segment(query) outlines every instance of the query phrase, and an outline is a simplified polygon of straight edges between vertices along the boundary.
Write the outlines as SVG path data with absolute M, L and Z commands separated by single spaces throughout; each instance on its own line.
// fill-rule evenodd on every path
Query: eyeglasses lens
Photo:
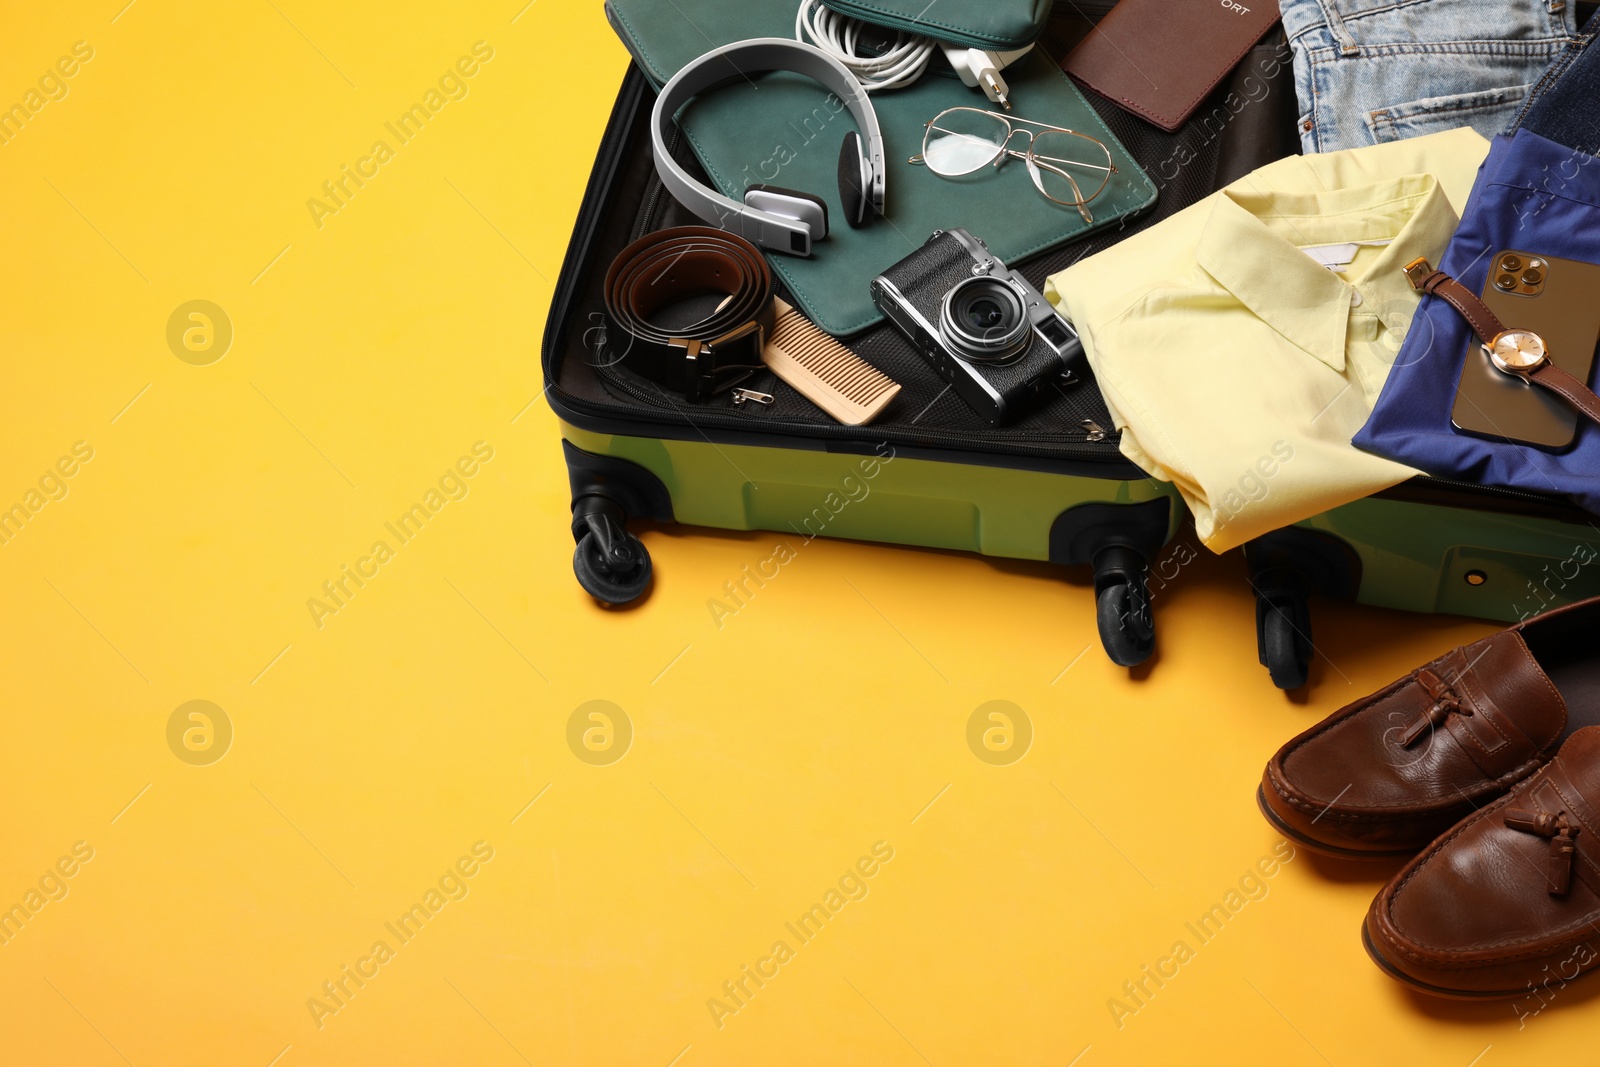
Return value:
M 1001 116 L 975 110 L 953 109 L 939 115 L 928 129 L 924 143 L 923 159 L 930 169 L 941 176 L 952 177 L 971 173 L 994 161 L 1005 146 L 1010 134 L 1010 127 Z

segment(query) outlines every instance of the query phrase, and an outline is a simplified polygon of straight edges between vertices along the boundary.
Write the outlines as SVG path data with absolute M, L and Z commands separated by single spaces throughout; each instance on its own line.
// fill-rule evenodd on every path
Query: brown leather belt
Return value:
M 774 324 L 774 280 L 766 260 L 754 245 L 737 235 L 709 227 L 679 227 L 650 234 L 627 246 L 611 265 L 605 278 L 604 297 L 609 320 L 625 335 L 625 361 L 629 369 L 698 402 L 735 385 L 763 367 L 762 350 Z M 719 294 L 727 296 L 713 311 L 686 327 L 668 331 L 650 321 L 663 309 L 691 298 Z

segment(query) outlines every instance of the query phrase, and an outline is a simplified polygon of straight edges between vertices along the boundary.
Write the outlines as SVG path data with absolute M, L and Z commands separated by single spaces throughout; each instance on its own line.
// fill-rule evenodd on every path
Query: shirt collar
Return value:
M 1313 193 L 1289 193 L 1258 189 L 1248 177 L 1218 193 L 1196 250 L 1197 263 L 1255 315 L 1282 336 L 1336 370 L 1345 370 L 1346 333 L 1352 308 L 1352 285 L 1301 252 L 1301 246 L 1339 242 L 1391 240 L 1355 283 L 1362 291 L 1362 312 L 1377 315 L 1398 302 L 1416 302 L 1401 266 L 1420 255 L 1437 262 L 1459 220 L 1434 176 L 1417 173 L 1367 186 Z

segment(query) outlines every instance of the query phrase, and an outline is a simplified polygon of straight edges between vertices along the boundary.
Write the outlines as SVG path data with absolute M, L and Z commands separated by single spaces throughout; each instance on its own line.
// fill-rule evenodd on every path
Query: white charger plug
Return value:
M 990 100 L 1010 111 L 1009 86 L 999 72 L 1034 49 L 1032 44 L 1018 50 L 998 52 L 947 44 L 942 44 L 942 49 L 952 67 L 966 86 L 980 88 Z

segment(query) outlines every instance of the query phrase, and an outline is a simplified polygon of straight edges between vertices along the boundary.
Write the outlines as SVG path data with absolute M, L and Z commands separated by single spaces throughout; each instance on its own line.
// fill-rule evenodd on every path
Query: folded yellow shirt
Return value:
M 1401 270 L 1419 255 L 1438 263 L 1489 145 L 1479 133 L 1465 128 L 1407 140 L 1274 162 L 1127 240 L 1048 278 L 1044 292 L 1076 325 L 1121 438 L 1121 452 L 1151 475 L 1175 483 L 1193 512 L 1200 539 L 1217 552 L 1403 481 L 1415 470 L 1356 450 L 1349 441 L 1371 413 L 1419 300 Z

